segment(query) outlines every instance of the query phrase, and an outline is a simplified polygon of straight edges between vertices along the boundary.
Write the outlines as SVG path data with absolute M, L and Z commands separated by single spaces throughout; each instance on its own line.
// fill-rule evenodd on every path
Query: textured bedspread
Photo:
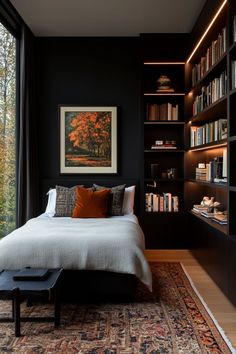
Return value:
M 61 267 L 74 270 L 78 269 L 97 270 L 103 270 L 121 273 L 135 274 L 151 291 L 152 283 L 152 278 L 149 266 L 143 254 L 144 246 L 144 240 L 142 230 L 138 224 L 125 218 L 89 219 L 54 218 L 39 217 L 30 220 L 23 226 L 0 240 L 0 269 L 15 269 L 27 266 L 52 268 Z

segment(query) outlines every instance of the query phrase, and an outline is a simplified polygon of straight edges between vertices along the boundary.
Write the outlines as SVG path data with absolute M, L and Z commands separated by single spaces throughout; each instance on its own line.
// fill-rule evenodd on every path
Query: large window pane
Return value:
M 15 136 L 16 132 L 15 128 L 16 124 L 16 40 L 6 28 L 0 23 L 0 237 L 4 236 L 14 229 L 16 224 L 16 143 Z

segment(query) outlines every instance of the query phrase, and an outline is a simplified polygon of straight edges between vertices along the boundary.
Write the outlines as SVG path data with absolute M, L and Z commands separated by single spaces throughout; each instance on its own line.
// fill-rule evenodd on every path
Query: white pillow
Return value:
M 123 215 L 127 215 L 134 214 L 134 209 L 133 211 L 134 205 L 135 187 L 136 186 L 131 186 L 126 188 L 125 189 L 124 198 L 123 202 L 122 213 Z
M 53 217 L 55 215 L 56 203 L 56 189 L 54 188 L 55 189 L 50 189 L 47 194 L 48 196 L 48 201 L 45 213 L 50 217 Z

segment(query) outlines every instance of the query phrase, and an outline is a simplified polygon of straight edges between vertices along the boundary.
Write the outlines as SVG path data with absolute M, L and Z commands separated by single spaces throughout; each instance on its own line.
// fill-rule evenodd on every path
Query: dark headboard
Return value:
M 140 205 L 139 198 L 139 181 L 134 179 L 126 179 L 112 178 L 112 179 L 108 177 L 103 179 L 96 179 L 96 177 L 93 179 L 89 178 L 89 180 L 85 178 L 84 179 L 80 178 L 81 179 L 71 178 L 62 178 L 55 179 L 43 179 L 41 185 L 40 192 L 41 208 L 41 212 L 44 212 L 46 207 L 47 201 L 47 193 L 50 188 L 55 188 L 56 184 L 57 185 L 68 187 L 71 187 L 75 185 L 83 185 L 86 187 L 90 187 L 94 183 L 104 186 L 111 187 L 117 185 L 126 184 L 127 187 L 134 185 L 136 186 L 135 197 L 135 201 L 134 210 L 136 215 L 139 216 L 139 210 L 140 212 L 139 203 Z

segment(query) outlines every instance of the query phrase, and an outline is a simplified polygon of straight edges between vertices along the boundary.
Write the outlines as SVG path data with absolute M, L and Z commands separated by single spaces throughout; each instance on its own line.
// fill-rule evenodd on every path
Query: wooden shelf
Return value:
M 236 88 L 235 88 L 231 90 L 230 90 L 229 94 L 230 96 L 235 94 L 236 92 Z
M 222 118 L 222 115 L 226 112 L 227 100 L 227 96 L 224 96 L 206 108 L 197 115 L 190 118 L 190 121 L 194 123 L 194 122 L 209 121 L 209 116 L 215 117 L 214 118 L 215 121 L 216 119 L 217 118 Z
M 232 50 L 236 49 L 236 42 L 234 42 L 229 48 L 229 52 L 234 51 Z
M 195 211 L 190 211 L 191 214 L 198 218 L 202 221 L 211 226 L 212 228 L 216 229 L 226 235 L 227 235 L 227 225 L 221 225 L 216 222 L 213 221 L 199 214 L 194 212 Z
M 188 151 L 199 151 L 213 149 L 221 147 L 226 147 L 227 145 L 227 139 L 223 139 L 219 141 L 206 144 L 200 145 L 193 147 L 189 148 Z
M 155 92 L 151 93 L 152 92 L 148 93 L 144 93 L 144 96 L 185 96 L 185 93 L 174 93 L 176 92 L 172 93 L 167 93 L 169 92 L 163 93 L 165 92 L 161 93 L 153 93 Z
M 164 153 L 162 152 L 167 153 L 184 153 L 185 151 L 186 150 L 178 149 L 145 149 L 144 152 L 147 153 Z
M 191 92 L 195 95 L 199 92 L 201 91 L 202 86 L 206 86 L 205 85 L 208 80 L 210 81 L 209 78 L 212 74 L 213 75 L 215 74 L 213 73 L 221 68 L 221 66 L 226 66 L 226 63 L 227 53 L 224 53 L 222 57 L 205 73 L 204 77 L 200 80 L 192 87 Z
M 205 181 L 202 181 L 194 179 L 189 179 L 185 181 L 195 183 L 207 186 L 214 188 L 221 188 L 226 189 L 227 187 L 227 183 L 217 183 Z
M 183 121 L 166 121 L 162 120 L 164 121 L 144 121 L 144 125 L 183 125 L 186 123 Z
M 173 179 L 163 178 L 156 178 L 155 180 L 157 184 L 160 182 L 161 183 L 171 183 L 180 182 L 184 182 L 184 178 L 177 178 Z M 149 178 L 145 178 L 144 181 L 147 182 L 153 182 L 154 180 L 155 179 Z

